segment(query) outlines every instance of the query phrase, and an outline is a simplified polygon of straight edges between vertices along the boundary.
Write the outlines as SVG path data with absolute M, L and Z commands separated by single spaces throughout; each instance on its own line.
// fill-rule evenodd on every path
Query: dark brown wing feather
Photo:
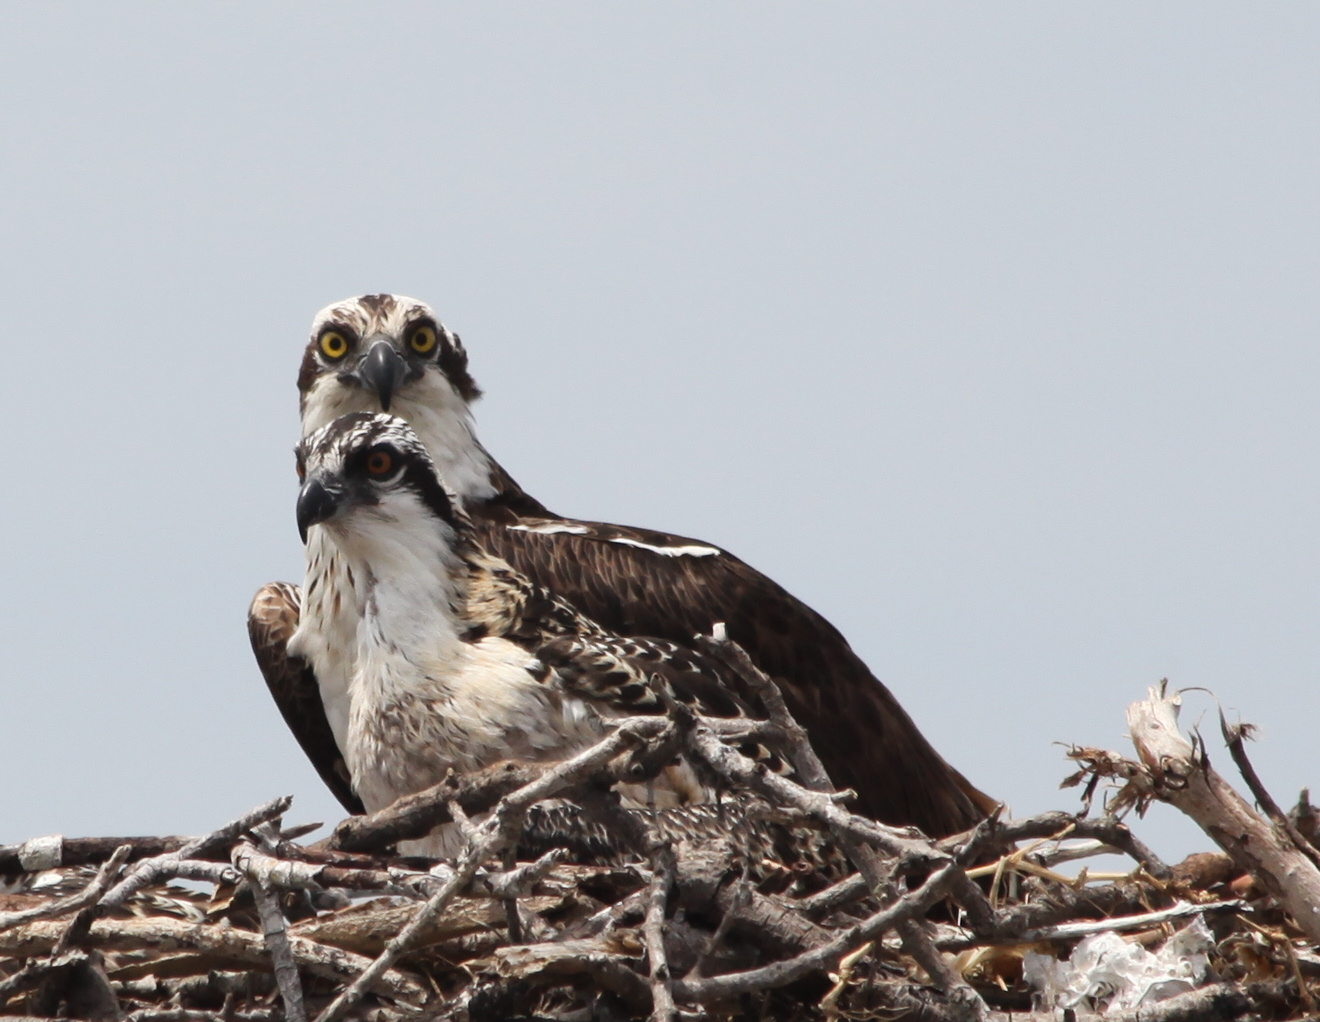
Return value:
M 703 716 L 758 719 L 765 717 L 739 698 L 731 673 L 714 659 L 666 640 L 615 636 L 576 635 L 557 638 L 534 649 L 537 656 L 546 666 L 554 669 L 565 687 L 587 698 L 605 703 L 619 713 L 665 713 L 665 704 L 657 689 L 662 685 L 669 696 Z
M 666 713 L 666 697 L 702 716 L 739 720 L 764 720 L 765 710 L 750 693 L 739 693 L 739 682 L 728 668 L 714 658 L 668 640 L 591 634 L 558 637 L 535 648 L 535 653 L 567 689 L 622 714 Z M 752 739 L 738 743 L 739 750 L 778 774 L 789 776 L 794 772 L 787 758 Z M 706 778 L 714 788 L 719 786 L 713 777 Z M 701 766 L 692 764 L 699 774 L 705 773 Z
M 769 579 L 724 550 L 702 556 L 668 556 L 643 547 L 710 547 L 702 542 L 641 529 L 556 518 L 527 498 L 525 507 L 499 499 L 471 507 L 482 546 L 569 602 L 610 631 L 633 636 L 653 636 L 682 643 L 724 621 L 730 637 L 743 646 L 760 668 L 779 681 L 790 710 L 806 728 L 835 785 L 857 790 L 859 811 L 893 825 L 913 824 L 932 836 L 944 836 L 973 826 L 996 805 L 940 757 L 886 687 L 872 674 L 833 625 Z M 538 531 L 567 525 L 572 531 Z
M 289 656 L 286 651 L 287 642 L 297 628 L 301 606 L 301 593 L 298 587 L 288 583 L 271 583 L 259 590 L 249 609 L 248 628 L 253 650 L 268 688 L 289 728 L 322 779 L 349 813 L 360 814 L 366 810 L 352 790 L 347 769 L 325 714 L 316 678 L 310 666 L 301 658 Z

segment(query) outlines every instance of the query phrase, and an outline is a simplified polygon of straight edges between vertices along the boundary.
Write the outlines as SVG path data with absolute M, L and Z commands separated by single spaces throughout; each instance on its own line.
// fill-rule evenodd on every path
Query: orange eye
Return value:
M 348 340 L 341 334 L 333 331 L 329 331 L 320 336 L 320 350 L 329 360 L 340 360 L 348 352 L 349 346 Z
M 423 355 L 429 354 L 436 347 L 437 339 L 436 331 L 431 327 L 423 325 L 414 330 L 409 339 L 410 346 L 414 352 Z
M 306 474 L 305 466 L 300 459 L 296 464 L 296 470 L 299 481 L 304 483 Z
M 366 463 L 367 472 L 372 475 L 381 476 L 390 472 L 393 466 L 393 460 L 389 452 L 382 450 L 377 450 L 369 453 Z

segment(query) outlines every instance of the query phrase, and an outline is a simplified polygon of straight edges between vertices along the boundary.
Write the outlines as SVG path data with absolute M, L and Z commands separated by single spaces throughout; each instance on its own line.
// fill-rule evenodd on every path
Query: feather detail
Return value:
M 268 688 L 290 730 L 326 785 L 350 814 L 363 813 L 362 802 L 352 790 L 348 770 L 326 716 L 315 676 L 305 660 L 287 654 L 287 642 L 298 627 L 301 605 L 301 590 L 291 583 L 275 582 L 262 587 L 251 602 L 248 618 L 248 630 L 253 651 Z

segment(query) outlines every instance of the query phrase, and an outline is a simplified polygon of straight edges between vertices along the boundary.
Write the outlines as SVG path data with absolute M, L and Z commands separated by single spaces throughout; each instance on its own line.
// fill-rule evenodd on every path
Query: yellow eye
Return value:
M 320 349 L 325 356 L 332 360 L 339 360 L 347 353 L 349 346 L 347 339 L 341 334 L 330 330 L 321 336 L 320 343 Z
M 437 341 L 436 331 L 428 326 L 419 326 L 411 335 L 409 341 L 411 347 L 414 352 L 424 355 L 428 354 L 435 348 Z
M 380 476 L 387 474 L 391 471 L 393 464 L 392 458 L 388 451 L 377 450 L 369 453 L 366 463 L 367 470 L 371 475 Z

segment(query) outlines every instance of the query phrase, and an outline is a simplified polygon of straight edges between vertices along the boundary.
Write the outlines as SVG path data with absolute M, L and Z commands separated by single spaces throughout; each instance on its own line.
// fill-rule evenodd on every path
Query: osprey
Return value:
M 657 637 L 682 644 L 721 621 L 754 662 L 779 683 L 789 708 L 805 728 L 836 786 L 856 790 L 858 810 L 891 825 L 911 824 L 936 837 L 972 827 L 996 806 L 939 756 L 886 687 L 876 679 L 834 626 L 765 576 L 714 544 L 650 530 L 571 519 L 553 513 L 522 489 L 477 440 L 469 406 L 481 393 L 469 372 L 466 349 L 423 302 L 395 295 L 367 295 L 330 305 L 316 316 L 297 380 L 304 436 L 352 411 L 389 411 L 410 423 L 473 522 L 480 544 L 539 586 L 546 588 L 616 635 Z M 304 663 L 282 655 L 297 610 L 290 587 L 271 607 L 260 593 L 249 620 L 255 650 L 282 713 L 319 772 L 351 811 L 355 804 L 345 784 L 340 751 Z
M 307 545 L 307 566 L 299 621 L 287 641 L 287 656 L 301 661 L 314 679 L 336 747 L 342 754 L 348 786 L 369 812 L 441 781 L 450 769 L 473 771 L 503 760 L 558 761 L 602 739 L 608 717 L 662 712 L 665 697 L 680 700 L 702 714 L 735 718 L 755 715 L 716 662 L 667 641 L 617 637 L 482 549 L 467 515 L 441 481 L 424 446 L 405 421 L 382 414 L 356 413 L 341 417 L 305 438 L 296 450 L 302 485 L 297 504 L 297 523 Z M 709 801 L 714 792 L 682 760 L 666 767 L 654 783 L 621 787 L 625 805 L 667 808 Z M 278 585 L 263 591 L 262 606 L 292 605 L 292 590 Z M 447 834 L 417 850 L 444 853 Z M 752 754 L 772 755 L 754 744 Z

